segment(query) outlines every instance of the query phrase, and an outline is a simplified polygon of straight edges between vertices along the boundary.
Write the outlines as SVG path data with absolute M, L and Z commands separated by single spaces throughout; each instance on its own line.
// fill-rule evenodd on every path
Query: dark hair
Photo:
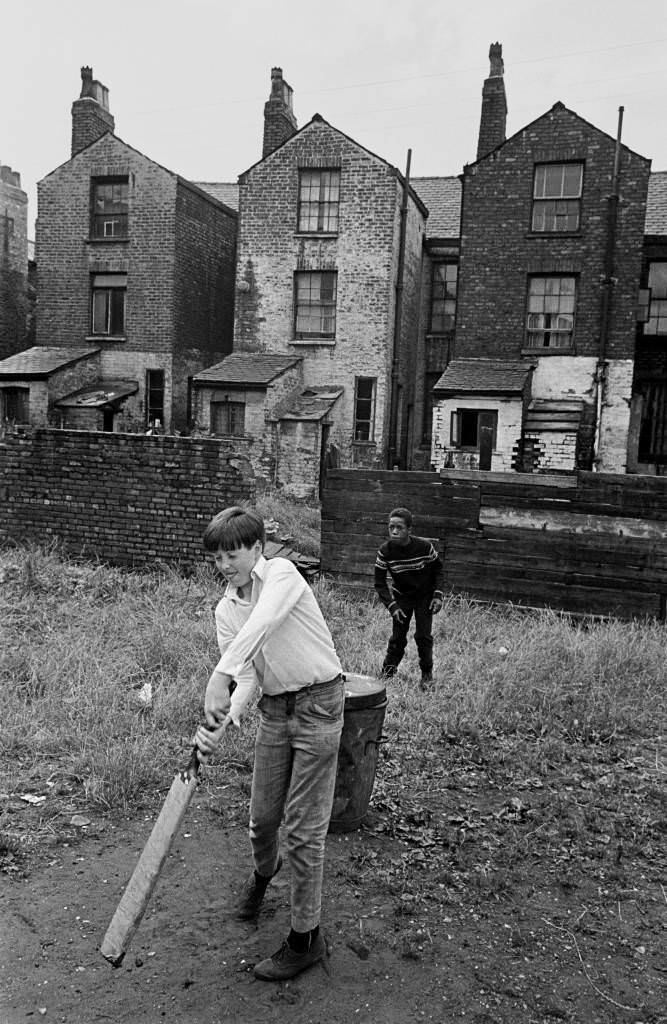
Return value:
M 389 519 L 395 517 L 403 519 L 407 527 L 410 528 L 413 520 L 411 512 L 406 508 L 402 507 L 398 507 L 390 512 Z
M 264 546 L 265 540 L 264 520 L 255 512 L 238 506 L 232 506 L 218 513 L 207 526 L 203 539 L 204 548 L 208 551 L 216 551 L 220 548 L 230 551 L 243 547 L 250 548 L 258 539 Z

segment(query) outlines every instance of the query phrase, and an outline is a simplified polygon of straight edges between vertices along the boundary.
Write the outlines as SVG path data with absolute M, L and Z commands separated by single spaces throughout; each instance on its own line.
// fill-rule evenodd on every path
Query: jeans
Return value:
M 405 614 L 405 619 L 402 623 L 392 618 L 392 634 L 389 641 L 382 669 L 384 674 L 393 676 L 402 659 L 406 648 L 408 631 L 413 613 L 415 618 L 415 632 L 414 637 L 418 653 L 420 669 L 424 673 L 432 673 L 433 664 L 432 613 L 428 610 L 433 595 L 416 599 L 408 599 L 395 596 L 397 604 Z
M 287 858 L 291 875 L 291 925 L 294 930 L 304 932 L 317 927 L 320 917 L 325 841 L 331 814 L 336 780 L 338 751 L 343 724 L 344 692 L 342 676 L 329 681 L 279 696 L 262 695 L 259 702 L 260 720 L 256 739 L 249 828 L 255 870 L 265 876 L 271 876 L 277 867 L 280 826 L 284 819 Z

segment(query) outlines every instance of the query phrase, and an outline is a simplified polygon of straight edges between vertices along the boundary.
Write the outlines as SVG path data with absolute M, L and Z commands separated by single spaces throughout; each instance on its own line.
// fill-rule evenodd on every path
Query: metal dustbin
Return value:
M 344 710 L 344 721 L 339 750 L 336 781 L 329 832 L 348 832 L 359 828 L 367 811 L 375 780 L 379 744 L 387 705 L 386 687 L 384 682 L 373 677 L 353 674 L 344 674 L 345 699 Z

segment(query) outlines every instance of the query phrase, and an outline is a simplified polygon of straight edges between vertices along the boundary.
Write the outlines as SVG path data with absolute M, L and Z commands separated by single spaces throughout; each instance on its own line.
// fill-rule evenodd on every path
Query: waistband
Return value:
M 263 699 L 280 700 L 284 700 L 288 702 L 293 702 L 307 696 L 312 696 L 315 691 L 320 692 L 326 689 L 333 688 L 342 682 L 343 677 L 340 673 L 329 680 L 312 684 L 294 691 L 288 691 L 278 694 L 264 694 Z

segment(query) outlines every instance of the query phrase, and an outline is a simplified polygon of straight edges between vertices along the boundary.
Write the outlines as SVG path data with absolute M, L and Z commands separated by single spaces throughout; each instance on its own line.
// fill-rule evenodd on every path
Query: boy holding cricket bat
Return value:
M 310 587 L 289 560 L 277 557 L 268 561 L 263 554 L 265 536 L 263 520 L 256 513 L 234 506 L 215 515 L 204 535 L 204 548 L 214 553 L 216 566 L 228 583 L 215 615 L 221 657 L 207 684 L 204 707 L 207 726 L 218 727 L 214 733 L 200 726 L 195 741 L 204 755 L 212 753 L 228 723 L 237 725 L 258 687 L 261 693 L 251 796 L 249 829 L 254 867 L 241 892 L 235 916 L 243 921 L 256 918 L 271 878 L 280 870 L 279 827 L 284 821 L 286 840 L 285 851 L 291 874 L 291 931 L 279 950 L 254 968 L 255 977 L 265 980 L 286 980 L 324 958 L 327 946 L 319 929 L 325 841 L 334 797 L 338 750 L 343 723 L 344 695 L 341 667 L 330 633 Z M 237 684 L 230 698 L 231 681 Z

